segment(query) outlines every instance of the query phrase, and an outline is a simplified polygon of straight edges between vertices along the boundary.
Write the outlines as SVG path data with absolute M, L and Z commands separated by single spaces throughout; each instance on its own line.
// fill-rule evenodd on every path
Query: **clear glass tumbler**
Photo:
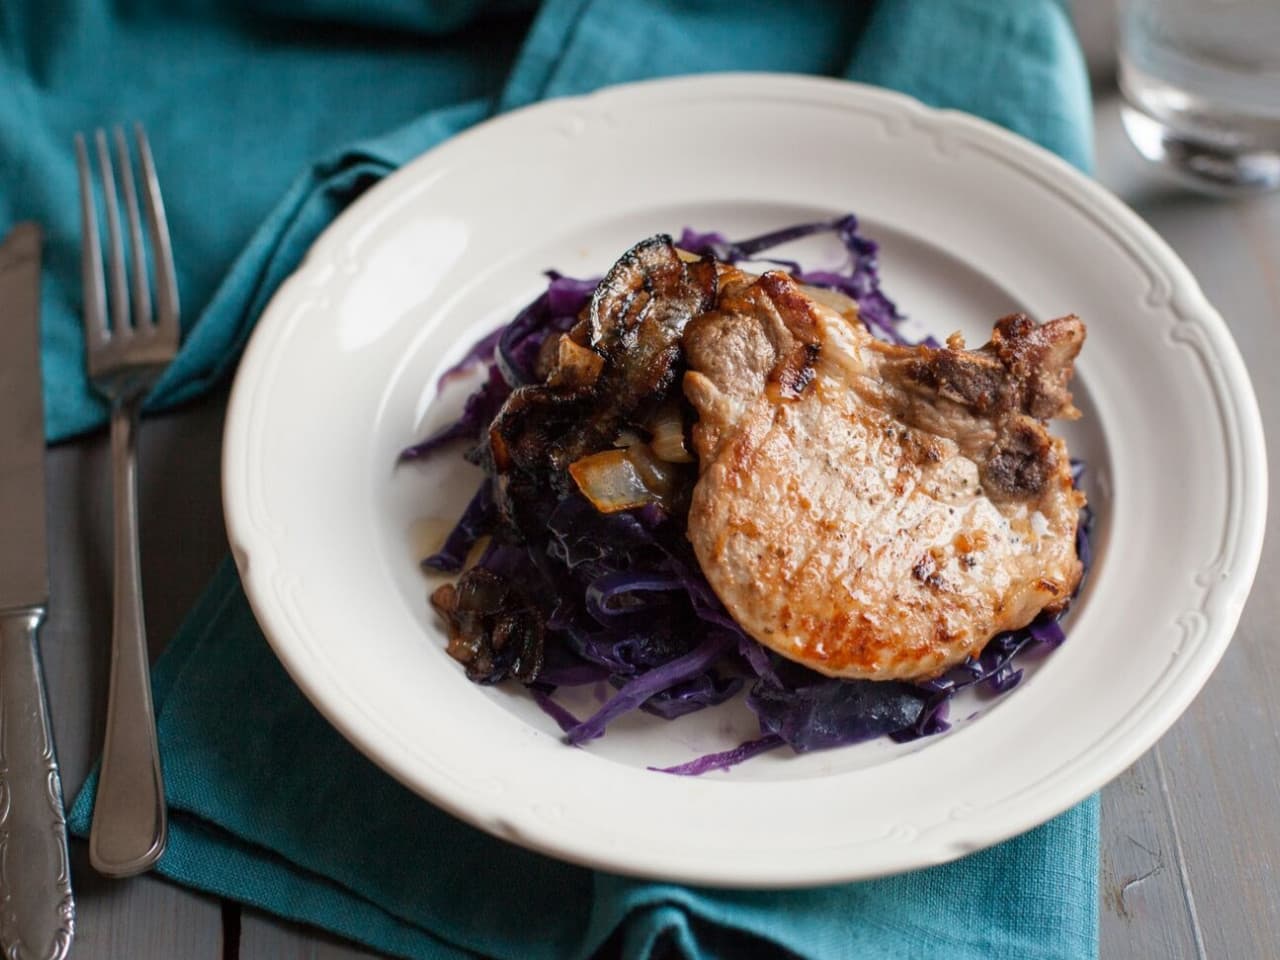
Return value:
M 1234 193 L 1280 188 L 1280 0 L 1120 0 L 1119 81 L 1125 101 L 1124 124 L 1131 140 L 1142 155 L 1169 168 L 1184 180 L 1204 189 Z

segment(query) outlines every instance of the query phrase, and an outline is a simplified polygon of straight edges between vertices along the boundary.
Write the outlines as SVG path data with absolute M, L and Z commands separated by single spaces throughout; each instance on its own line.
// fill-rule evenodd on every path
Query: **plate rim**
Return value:
M 587 94 L 544 101 L 485 120 L 423 153 L 367 191 L 336 218 L 313 243 L 296 270 L 276 290 L 256 324 L 239 365 L 228 403 L 222 460 L 223 509 L 232 552 L 253 613 L 278 660 L 315 707 L 354 746 L 415 793 L 483 830 L 562 860 L 631 875 L 739 888 L 798 887 L 875 877 L 943 862 L 1025 832 L 1075 805 L 1115 777 L 1154 744 L 1191 703 L 1220 660 L 1234 634 L 1260 560 L 1267 508 L 1266 446 L 1255 392 L 1239 351 L 1222 317 L 1207 300 L 1188 268 L 1157 233 L 1112 193 L 1051 152 L 993 123 L 960 111 L 934 109 L 907 95 L 850 81 L 788 74 L 738 72 L 646 80 L 603 88 Z M 285 644 L 277 634 L 287 632 L 265 589 L 255 583 L 251 529 L 241 513 L 246 492 L 237 485 L 238 445 L 247 428 L 246 372 L 272 344 L 272 330 L 282 326 L 281 307 L 318 259 L 315 253 L 338 241 L 385 195 L 389 197 L 438 151 L 487 132 L 515 117 L 552 116 L 581 101 L 652 96 L 724 95 L 728 84 L 741 88 L 767 83 L 765 94 L 787 92 L 793 100 L 809 90 L 859 106 L 875 105 L 918 124 L 961 130 L 1002 151 L 1012 150 L 1049 187 L 1090 213 L 1100 209 L 1114 222 L 1116 231 L 1138 243 L 1171 280 L 1170 309 L 1182 321 L 1204 331 L 1210 356 L 1221 366 L 1206 365 L 1225 419 L 1223 435 L 1234 425 L 1240 445 L 1230 465 L 1238 474 L 1241 501 L 1237 508 L 1236 540 L 1215 569 L 1205 568 L 1214 589 L 1223 591 L 1223 606 L 1188 670 L 1141 727 L 1143 734 L 1092 763 L 1064 801 L 1040 802 L 978 841 L 913 847 L 895 867 L 867 872 L 854 864 L 843 870 L 743 873 L 740 866 L 666 869 L 620 852 L 577 847 L 555 831 L 504 828 L 500 802 L 493 811 L 460 806 L 443 790 L 429 788 L 384 744 L 369 740 L 328 698 L 326 684 L 299 644 Z

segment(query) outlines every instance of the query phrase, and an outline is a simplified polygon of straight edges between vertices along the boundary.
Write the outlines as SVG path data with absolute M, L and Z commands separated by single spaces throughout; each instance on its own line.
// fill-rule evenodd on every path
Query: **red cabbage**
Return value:
M 562 731 L 567 732 L 579 725 L 580 721 L 566 708 L 550 696 L 550 691 L 541 684 L 533 684 L 527 688 L 538 706 L 556 721 Z
M 547 309 L 553 317 L 561 317 L 576 316 L 583 307 L 587 304 L 599 283 L 601 278 L 578 279 L 565 276 L 555 271 L 547 271 L 546 275 L 549 279 L 547 291 Z
M 482 363 L 488 363 L 492 361 L 495 349 L 505 327 L 501 327 L 477 341 L 458 362 L 446 369 L 437 380 L 437 391 L 441 390 L 452 380 L 472 367 Z
M 718 769 L 728 769 L 756 756 L 783 745 L 786 741 L 778 734 L 767 734 L 757 739 L 749 740 L 730 750 L 704 755 L 682 764 L 669 767 L 649 767 L 653 771 L 686 776 L 696 776 Z
M 636 594 L 680 590 L 685 589 L 685 581 L 676 576 L 659 574 L 640 575 L 630 572 L 619 572 L 598 577 L 588 585 L 585 596 L 585 608 L 598 622 L 607 627 L 612 625 L 619 617 L 633 614 L 648 604 Z
M 711 255 L 728 262 L 762 260 L 782 267 L 802 283 L 838 290 L 858 302 L 860 317 L 871 332 L 891 342 L 905 344 L 910 343 L 897 329 L 904 319 L 893 302 L 880 289 L 878 265 L 878 244 L 859 234 L 857 217 L 851 213 L 834 219 L 797 225 L 738 242 L 731 242 L 718 232 L 702 233 L 686 228 L 681 236 L 678 246 L 701 255 Z M 795 261 L 757 257 L 764 251 L 788 242 L 821 233 L 835 233 L 848 252 L 849 260 L 840 271 L 806 271 Z
M 1026 629 L 996 636 L 979 654 L 939 678 L 920 684 L 835 679 L 821 675 L 772 653 L 747 635 L 724 608 L 699 569 L 680 519 L 655 505 L 604 515 L 576 492 L 541 507 L 546 531 L 516 543 L 495 514 L 491 480 L 486 479 L 441 550 L 423 562 L 438 569 L 457 571 L 474 543 L 486 533 L 495 537 L 476 565 L 517 585 L 527 602 L 542 608 L 549 642 L 540 674 L 528 683 L 532 696 L 576 745 L 602 735 L 610 722 L 636 708 L 670 719 L 726 701 L 750 684 L 746 702 L 759 719 L 762 737 L 661 771 L 689 775 L 727 768 L 784 743 L 799 752 L 846 745 L 886 734 L 902 742 L 946 730 L 948 705 L 956 693 L 973 686 L 995 695 L 1014 687 L 1023 675 L 1013 660 L 1026 651 L 1054 649 L 1065 637 L 1055 618 L 1044 616 Z M 904 318 L 879 286 L 876 243 L 860 235 L 854 215 L 804 224 L 735 242 L 716 232 L 683 231 L 679 247 L 730 262 L 753 261 L 778 264 L 804 283 L 839 290 L 854 299 L 869 330 L 884 339 L 906 344 L 898 328 Z M 456 438 L 479 442 L 512 388 L 535 381 L 535 361 L 547 337 L 568 330 L 590 298 L 599 280 L 570 278 L 551 271 L 546 289 L 505 327 L 484 337 L 440 381 L 479 361 L 492 362 L 486 382 L 467 400 L 461 418 L 401 454 L 404 460 L 423 458 Z M 760 256 L 777 245 L 821 233 L 835 233 L 849 254 L 840 270 L 806 271 L 793 262 Z M 580 721 L 552 698 L 556 687 L 586 684 L 606 680 L 618 690 L 593 716 Z M 1088 532 L 1092 514 L 1083 510 L 1077 547 L 1087 572 L 1091 560 Z M 1073 477 L 1078 485 L 1084 465 L 1073 462 Z M 506 675 L 498 657 L 494 681 Z
M 462 415 L 457 420 L 443 426 L 422 441 L 405 449 L 400 453 L 399 462 L 405 462 L 422 459 L 455 440 L 465 439 L 475 442 L 497 414 L 512 390 L 496 365 L 490 368 L 485 384 L 467 397 Z
M 495 358 L 505 380 L 512 388 L 537 381 L 532 367 L 542 344 L 549 335 L 568 330 L 598 284 L 598 279 L 584 280 L 565 277 L 554 271 L 547 271 L 549 282 L 546 291 L 527 306 L 505 327 L 499 331 Z
M 454 573 L 461 571 L 467 556 L 474 544 L 491 530 L 495 519 L 496 506 L 492 496 L 492 479 L 486 478 L 469 503 L 462 516 L 448 536 L 440 550 L 422 560 L 423 567 Z
M 562 663 L 557 661 L 552 656 L 561 648 L 553 648 L 548 654 L 547 661 L 539 674 L 538 682 L 553 688 L 582 686 L 609 680 L 610 672 L 604 665 L 565 658 Z
M 745 677 L 725 674 L 711 668 L 687 680 L 655 694 L 641 705 L 641 710 L 666 719 L 674 719 L 680 716 L 723 703 L 737 695 L 745 685 Z
M 735 638 L 727 634 L 715 632 L 709 634 L 691 651 L 643 674 L 625 684 L 617 694 L 592 716 L 567 732 L 567 740 L 573 745 L 602 736 L 609 722 L 623 714 L 639 707 L 655 694 L 698 676 L 735 645 Z
M 842 746 L 894 733 L 917 722 L 928 697 L 913 685 L 894 681 L 846 680 L 823 676 L 780 658 L 774 665 L 773 679 L 762 677 L 749 691 L 747 704 L 759 718 L 762 732 L 776 734 L 798 752 Z

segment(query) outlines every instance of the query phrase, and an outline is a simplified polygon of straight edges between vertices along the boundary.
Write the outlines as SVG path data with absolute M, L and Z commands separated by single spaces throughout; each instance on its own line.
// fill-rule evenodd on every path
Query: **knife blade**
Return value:
M 31 222 L 17 225 L 0 247 L 0 956 L 24 960 L 61 960 L 67 955 L 74 932 L 74 901 L 71 890 L 64 808 L 37 647 L 38 631 L 47 611 L 48 581 L 46 542 L 43 412 L 39 334 L 40 228 Z

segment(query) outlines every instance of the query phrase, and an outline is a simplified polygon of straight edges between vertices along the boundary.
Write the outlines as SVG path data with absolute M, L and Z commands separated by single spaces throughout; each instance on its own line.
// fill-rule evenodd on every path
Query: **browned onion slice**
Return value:
M 692 463 L 694 459 L 685 445 L 684 425 L 679 404 L 669 401 L 661 406 L 648 424 L 652 437 L 650 445 L 658 459 L 671 463 Z
M 643 444 L 636 444 L 624 449 L 611 449 L 579 459 L 569 466 L 569 472 L 582 494 L 602 513 L 611 513 L 669 500 L 677 491 L 679 480 L 676 469 L 660 460 Z

